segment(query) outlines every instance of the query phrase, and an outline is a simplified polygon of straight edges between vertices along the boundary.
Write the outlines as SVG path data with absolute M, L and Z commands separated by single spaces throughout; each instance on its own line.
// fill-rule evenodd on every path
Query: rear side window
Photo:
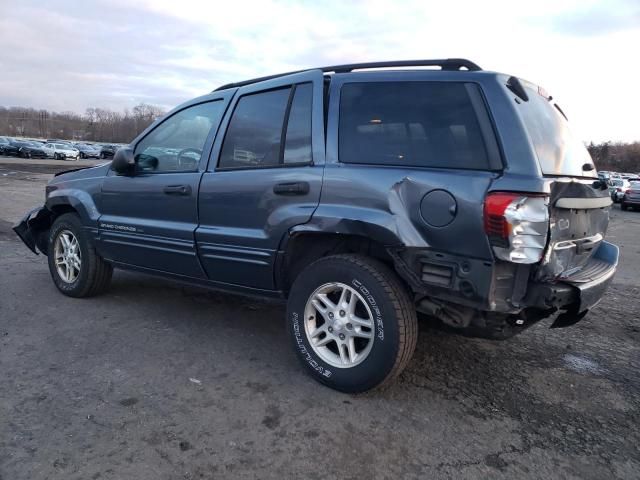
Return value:
M 293 87 L 246 95 L 240 98 L 232 115 L 223 144 L 220 158 L 219 167 L 223 169 L 276 167 L 285 164 L 311 163 L 311 110 L 312 84 L 300 84 Z
M 449 82 L 379 82 L 375 83 L 346 83 L 341 90 L 339 138 L 339 158 L 341 162 L 371 164 L 464 169 L 490 169 L 489 161 L 481 129 L 466 84 Z

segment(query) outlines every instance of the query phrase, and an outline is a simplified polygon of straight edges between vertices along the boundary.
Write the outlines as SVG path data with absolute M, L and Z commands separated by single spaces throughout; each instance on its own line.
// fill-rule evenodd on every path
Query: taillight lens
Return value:
M 494 192 L 487 195 L 484 206 L 484 226 L 495 255 L 500 259 L 516 263 L 530 264 L 538 262 L 542 258 L 546 246 L 549 229 L 549 220 L 548 197 L 544 195 L 527 194 L 508 192 Z

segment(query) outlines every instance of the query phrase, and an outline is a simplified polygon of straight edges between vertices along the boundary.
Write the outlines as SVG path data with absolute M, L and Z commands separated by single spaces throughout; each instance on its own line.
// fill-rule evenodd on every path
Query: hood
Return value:
M 62 171 L 54 174 L 54 177 L 60 177 L 61 182 L 62 181 L 80 179 L 106 175 L 112 162 L 108 161 L 93 167 L 89 166 L 76 168 Z M 55 178 L 49 183 L 57 183 L 57 178 Z

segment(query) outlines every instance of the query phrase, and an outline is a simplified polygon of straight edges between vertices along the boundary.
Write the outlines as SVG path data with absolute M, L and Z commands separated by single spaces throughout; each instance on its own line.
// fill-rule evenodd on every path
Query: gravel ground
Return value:
M 504 479 L 552 478 L 589 479 L 640 477 L 640 347 L 640 284 L 637 274 L 640 261 L 640 212 L 622 212 L 614 206 L 609 238 L 621 246 L 622 262 L 615 282 L 600 305 L 582 322 L 569 329 L 549 330 L 547 321 L 504 343 L 459 337 L 422 325 L 417 352 L 405 373 L 387 390 L 359 396 L 342 395 L 319 385 L 302 372 L 284 334 L 283 306 L 185 286 L 137 274 L 116 272 L 110 292 L 94 299 L 70 299 L 58 293 L 50 279 L 44 257 L 31 254 L 10 231 L 10 226 L 31 206 L 42 202 L 46 173 L 61 166 L 7 165 L 0 159 L 0 382 L 0 479 L 156 479 L 265 478 L 481 478 Z

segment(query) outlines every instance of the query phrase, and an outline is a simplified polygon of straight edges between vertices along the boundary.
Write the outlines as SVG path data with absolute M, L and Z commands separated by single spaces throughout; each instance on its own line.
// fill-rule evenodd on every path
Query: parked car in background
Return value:
M 44 147 L 43 143 L 35 141 L 27 141 L 23 146 L 19 148 L 17 156 L 24 158 L 47 158 L 48 156 L 43 147 Z
M 100 150 L 96 149 L 95 145 L 87 144 L 77 143 L 72 146 L 79 150 L 81 159 L 90 158 L 98 158 L 100 154 Z
M 47 143 L 42 147 L 46 153 L 48 157 L 60 160 L 63 160 L 69 158 L 76 160 L 80 159 L 80 151 L 74 147 L 69 144 L 55 142 L 57 143 Z
M 9 147 L 12 140 L 11 138 L 7 137 L 0 137 L 0 155 L 5 155 L 5 147 Z
M 119 147 L 118 145 L 108 144 L 104 145 L 103 145 L 100 151 L 99 158 L 104 159 L 114 158 L 113 157 L 116 151 Z
M 9 144 L 3 145 L 1 151 L 3 155 L 8 156 L 13 156 L 18 157 L 21 148 L 28 146 L 29 142 L 22 140 L 18 140 L 14 139 L 9 142 Z
M 621 178 L 612 178 L 609 182 L 609 191 L 611 198 L 614 203 L 620 203 L 625 190 L 629 187 L 629 181 L 625 179 Z
M 621 209 L 626 210 L 629 208 L 640 208 L 640 181 L 632 181 L 627 189 L 625 190 L 621 199 Z

